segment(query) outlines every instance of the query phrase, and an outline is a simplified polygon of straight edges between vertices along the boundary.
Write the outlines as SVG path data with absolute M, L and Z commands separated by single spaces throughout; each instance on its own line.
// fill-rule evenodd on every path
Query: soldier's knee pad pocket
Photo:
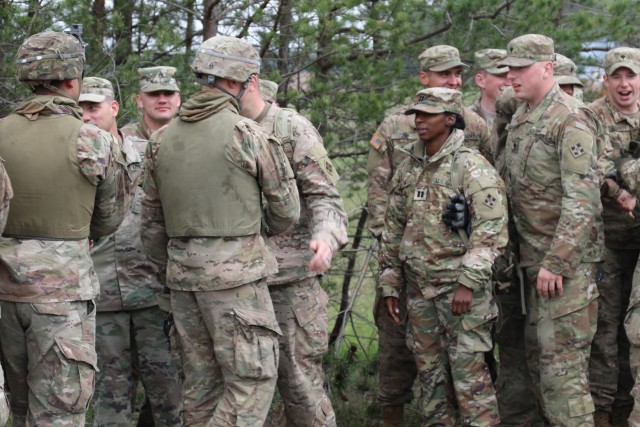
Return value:
M 567 403 L 570 417 L 579 417 L 590 414 L 595 412 L 595 407 L 591 395 L 586 395 L 578 398 L 569 399 Z
M 237 375 L 243 378 L 259 380 L 274 378 L 277 374 L 277 366 L 279 346 L 277 337 L 281 332 L 273 313 L 265 310 L 252 310 L 237 308 L 233 309 L 236 323 L 234 341 L 235 370 Z
M 93 394 L 95 374 L 97 370 L 97 355 L 93 345 L 79 340 L 56 337 L 52 346 L 40 359 L 31 370 L 27 379 L 30 388 L 36 395 L 47 398 L 49 404 L 68 413 L 81 413 L 85 411 Z

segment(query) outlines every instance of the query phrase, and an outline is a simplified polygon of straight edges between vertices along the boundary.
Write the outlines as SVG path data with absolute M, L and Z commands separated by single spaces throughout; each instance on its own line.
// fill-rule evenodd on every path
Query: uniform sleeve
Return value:
M 155 161 L 163 131 L 159 130 L 152 138 L 149 142 L 145 153 L 144 164 L 144 168 L 143 189 L 145 193 L 145 197 L 142 204 L 141 215 L 140 234 L 143 245 L 149 260 L 158 267 L 160 280 L 165 280 L 166 274 L 166 268 L 168 260 L 167 247 L 169 240 L 169 236 L 167 235 L 164 215 L 156 180 L 156 172 Z
M 298 221 L 300 212 L 299 194 L 296 185 L 293 172 L 279 140 L 272 136 L 267 135 L 260 127 L 245 119 L 236 126 L 236 143 L 230 146 L 230 151 L 231 160 L 251 174 L 256 177 L 265 200 L 263 204 L 263 227 L 268 236 L 282 233 L 286 231 Z
M 487 121 L 482 121 L 482 125 L 478 128 L 479 136 L 479 150 L 480 152 L 490 164 L 494 164 L 494 157 L 492 144 L 491 139 L 490 130 L 486 122 Z
M 81 172 L 89 182 L 96 186 L 96 194 L 90 228 L 90 238 L 96 239 L 102 236 L 114 233 L 123 220 L 126 206 L 126 167 L 117 161 L 122 157 L 118 143 L 112 135 L 93 126 L 83 125 L 80 130 L 77 146 L 77 158 Z
M 380 239 L 384 226 L 385 214 L 393 171 L 393 161 L 392 157 L 393 149 L 391 138 L 391 133 L 394 126 L 393 114 L 384 118 L 383 122 L 379 126 L 370 141 L 370 148 L 367 165 L 368 179 L 368 200 L 367 204 L 368 210 L 368 227 L 371 232 L 376 238 Z
M 9 177 L 5 169 L 4 164 L 4 160 L 0 159 L 0 234 L 2 234 L 7 222 L 9 212 L 10 202 L 13 197 L 13 192 Z
M 407 222 L 407 194 L 402 181 L 405 174 L 402 165 L 390 183 L 392 189 L 388 197 L 388 205 L 385 214 L 384 229 L 382 235 L 382 244 L 380 256 L 380 269 L 379 288 L 383 297 L 391 296 L 399 298 L 399 294 L 402 284 L 402 271 L 403 267 L 399 256 L 400 248 Z
M 304 202 L 311 217 L 312 235 L 312 240 L 318 239 L 328 243 L 334 254 L 348 242 L 348 222 L 342 199 L 335 186 L 339 177 L 323 145 L 321 137 L 312 125 L 307 120 L 300 117 L 294 128 L 295 148 L 293 158 L 293 168 L 300 197 Z
M 556 274 L 568 277 L 572 277 L 581 259 L 582 250 L 601 211 L 597 158 L 596 128 L 589 118 L 582 111 L 569 116 L 562 126 L 557 148 L 560 161 L 560 170 L 563 192 L 560 216 L 550 248 L 543 260 L 542 267 Z
M 467 250 L 461 261 L 461 272 L 458 278 L 459 283 L 475 291 L 483 290 L 491 281 L 492 266 L 495 260 L 504 250 L 508 241 L 508 215 L 505 186 L 497 171 L 490 165 L 481 159 L 475 159 L 467 158 L 465 165 L 465 196 L 469 202 L 469 208 L 471 216 L 472 231 L 467 246 Z

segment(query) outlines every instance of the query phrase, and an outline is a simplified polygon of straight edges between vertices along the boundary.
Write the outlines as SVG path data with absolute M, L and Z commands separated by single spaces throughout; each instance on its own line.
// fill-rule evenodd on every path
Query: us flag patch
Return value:
M 370 141 L 370 145 L 375 149 L 378 150 L 381 146 L 383 142 L 383 140 L 381 136 L 376 132 L 375 132 Z

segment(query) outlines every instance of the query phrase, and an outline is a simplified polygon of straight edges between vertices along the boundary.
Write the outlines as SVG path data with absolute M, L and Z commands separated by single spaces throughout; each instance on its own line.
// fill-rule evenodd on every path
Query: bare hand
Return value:
M 400 324 L 401 320 L 399 316 L 400 311 L 399 306 L 399 302 L 398 298 L 392 297 L 384 297 L 384 301 L 387 311 L 389 315 L 395 323 Z
M 311 259 L 309 263 L 309 268 L 310 270 L 318 273 L 322 273 L 331 266 L 332 257 L 333 253 L 329 245 L 325 241 L 317 239 L 313 239 L 309 245 L 309 249 L 315 253 Z
M 454 294 L 452 302 L 452 309 L 451 307 L 452 314 L 458 316 L 467 313 L 471 311 L 472 302 L 473 298 L 473 291 L 469 288 L 463 285 L 459 285 Z
M 616 200 L 618 207 L 624 211 L 626 211 L 628 216 L 634 219 L 633 210 L 635 209 L 637 201 L 636 197 L 631 194 L 626 190 L 622 190 L 620 194 Z
M 563 296 L 563 276 L 555 274 L 545 268 L 541 268 L 538 274 L 537 279 L 537 283 L 536 287 L 538 296 L 545 299 L 553 298 L 556 294 L 556 289 L 559 296 Z

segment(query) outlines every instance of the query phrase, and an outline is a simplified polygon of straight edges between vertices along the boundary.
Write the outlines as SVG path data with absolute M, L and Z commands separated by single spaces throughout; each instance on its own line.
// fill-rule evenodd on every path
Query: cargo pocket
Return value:
M 235 361 L 235 371 L 239 377 L 258 380 L 270 379 L 277 375 L 277 365 L 279 350 L 277 337 L 281 332 L 273 313 L 265 310 L 253 310 L 237 308 L 233 309 L 236 321 L 234 341 Z
M 315 295 L 311 295 L 307 300 L 292 307 L 298 324 L 301 329 L 295 332 L 304 335 L 295 341 L 303 345 L 297 345 L 296 352 L 303 352 L 303 356 L 311 358 L 324 355 L 328 349 L 328 318 L 326 306 L 328 302 L 328 298 L 322 289 Z
M 585 395 L 585 396 L 569 400 L 568 403 L 569 415 L 571 418 L 575 417 L 579 417 L 590 414 L 595 412 L 595 408 L 591 395 Z
M 55 407 L 69 413 L 81 413 L 85 411 L 93 394 L 95 374 L 97 370 L 97 355 L 93 346 L 85 342 L 56 337 L 53 345 L 36 364 L 40 365 L 33 368 L 27 380 L 30 388 L 39 396 L 46 396 L 49 403 Z

